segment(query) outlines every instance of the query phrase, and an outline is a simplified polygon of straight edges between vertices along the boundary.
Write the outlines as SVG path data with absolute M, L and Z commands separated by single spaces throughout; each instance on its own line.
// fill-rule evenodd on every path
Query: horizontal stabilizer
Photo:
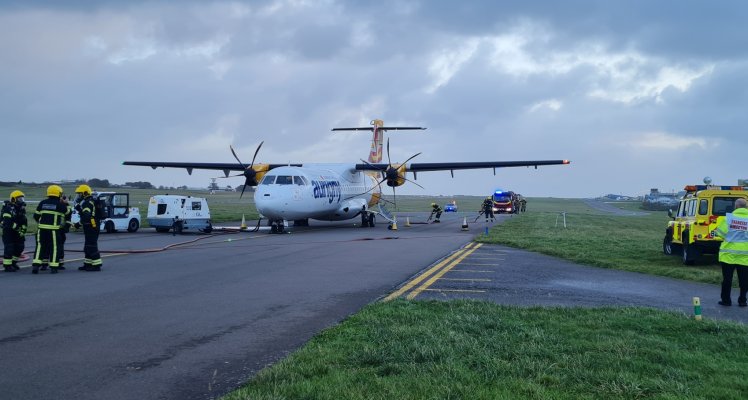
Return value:
M 395 130 L 423 130 L 428 129 L 423 127 L 380 127 L 376 129 L 380 131 Z M 374 131 L 374 127 L 355 127 L 353 128 L 333 128 L 332 131 Z

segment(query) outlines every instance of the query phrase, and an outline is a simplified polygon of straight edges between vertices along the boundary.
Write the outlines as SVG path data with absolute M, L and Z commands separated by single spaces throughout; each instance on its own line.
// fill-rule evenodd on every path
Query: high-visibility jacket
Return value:
M 66 205 L 60 201 L 59 197 L 50 197 L 39 202 L 33 218 L 37 221 L 39 229 L 58 230 L 65 225 L 65 221 L 70 211 Z
M 739 208 L 732 213 L 728 213 L 718 226 L 714 233 L 723 239 L 720 248 L 719 257 L 719 261 L 724 263 L 748 266 L 748 208 Z

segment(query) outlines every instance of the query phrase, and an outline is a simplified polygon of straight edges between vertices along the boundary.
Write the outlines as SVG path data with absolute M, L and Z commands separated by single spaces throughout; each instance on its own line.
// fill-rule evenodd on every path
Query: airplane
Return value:
M 369 131 L 373 133 L 368 161 L 360 160 L 364 163 L 318 163 L 254 164 L 263 142 L 259 144 L 248 167 L 242 163 L 231 145 L 230 150 L 238 163 L 163 162 L 139 161 L 125 161 L 122 165 L 173 168 L 185 168 L 190 175 L 194 169 L 223 171 L 225 177 L 245 176 L 245 181 L 240 198 L 244 193 L 246 186 L 256 187 L 254 195 L 255 205 L 262 218 L 267 218 L 271 233 L 282 233 L 288 221 L 293 221 L 295 226 L 308 226 L 309 219 L 328 221 L 348 220 L 360 216 L 363 227 L 374 227 L 377 213 L 392 222 L 389 212 L 383 207 L 382 184 L 395 188 L 409 182 L 419 185 L 406 177 L 406 172 L 412 172 L 415 180 L 418 172 L 437 171 L 450 171 L 454 178 L 454 170 L 493 168 L 495 174 L 496 168 L 529 166 L 563 165 L 571 163 L 567 160 L 497 161 L 477 162 L 407 163 L 421 153 L 413 155 L 403 163 L 392 163 L 389 159 L 389 140 L 387 144 L 388 163 L 382 163 L 384 132 L 399 130 L 423 130 L 427 128 L 400 126 L 385 126 L 382 120 L 371 120 L 370 127 L 336 128 L 332 131 Z M 231 171 L 240 171 L 240 174 L 230 175 Z

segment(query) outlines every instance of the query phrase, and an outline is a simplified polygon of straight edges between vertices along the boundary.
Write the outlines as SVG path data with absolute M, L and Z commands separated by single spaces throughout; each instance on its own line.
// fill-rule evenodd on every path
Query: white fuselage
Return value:
M 254 198 L 257 209 L 266 218 L 272 220 L 301 220 L 305 219 L 328 220 L 344 220 L 353 218 L 376 203 L 381 193 L 381 188 L 377 186 L 377 180 L 365 172 L 355 170 L 355 164 L 306 164 L 301 167 L 286 166 L 275 168 L 266 173 L 255 192 Z

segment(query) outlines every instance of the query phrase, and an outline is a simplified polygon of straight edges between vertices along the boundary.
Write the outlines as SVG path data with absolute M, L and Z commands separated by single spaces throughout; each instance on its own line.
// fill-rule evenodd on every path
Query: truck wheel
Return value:
M 666 255 L 670 256 L 678 254 L 680 254 L 682 250 L 682 246 L 679 244 L 673 243 L 671 238 L 668 236 L 666 236 L 663 241 L 663 253 Z
M 115 227 L 113 222 L 111 221 L 107 221 L 105 224 L 105 231 L 108 233 L 114 233 L 115 231 Z
M 136 232 L 139 228 L 139 223 L 137 219 L 134 218 L 129 221 L 127 231 L 130 232 Z
M 700 255 L 700 250 L 697 245 L 688 242 L 688 230 L 683 234 L 682 259 L 684 265 L 694 265 L 696 260 Z
M 209 222 L 208 222 L 206 227 L 202 230 L 205 233 L 211 233 L 213 228 L 212 229 L 212 224 Z

